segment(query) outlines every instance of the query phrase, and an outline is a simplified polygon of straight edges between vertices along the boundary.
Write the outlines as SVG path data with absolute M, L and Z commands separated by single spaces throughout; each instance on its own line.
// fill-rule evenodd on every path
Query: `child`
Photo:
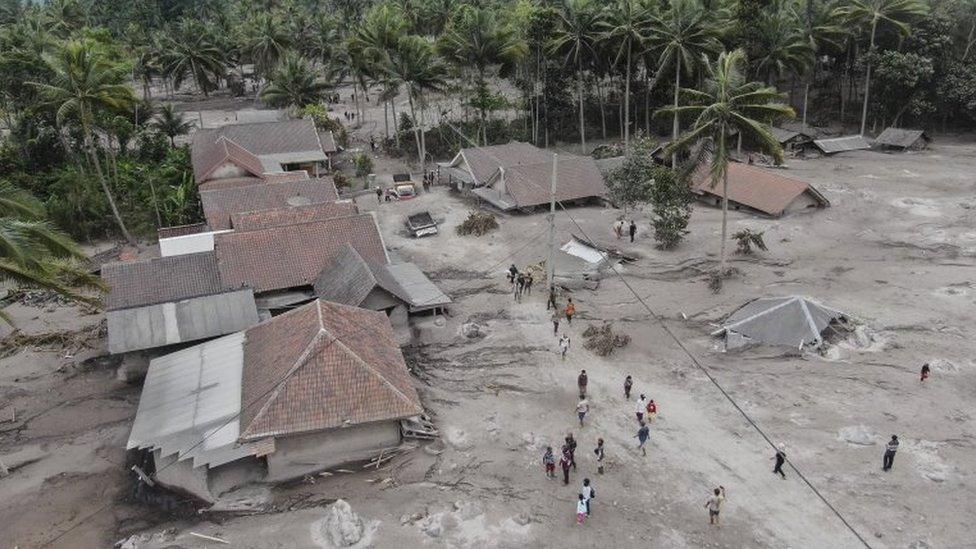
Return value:
M 649 422 L 656 418 L 657 411 L 657 407 L 655 401 L 650 398 L 646 406 L 647 417 L 647 421 Z
M 568 298 L 568 302 L 565 311 L 567 321 L 571 326 L 572 318 L 575 314 L 576 310 L 575 305 L 572 300 L 572 298 Z
M 596 456 L 598 467 L 598 474 L 604 474 L 604 459 L 605 455 L 604 446 L 604 441 L 602 438 L 598 438 L 597 447 L 593 450 Z
M 566 355 L 569 349 L 571 342 L 570 338 L 564 334 L 564 335 L 560 336 L 559 343 L 559 347 L 562 360 L 565 360 Z
M 584 498 L 583 494 L 579 494 L 578 499 L 576 511 L 577 515 L 577 525 L 582 525 L 587 517 L 587 504 Z
M 922 382 L 926 381 L 929 376 L 930 372 L 930 367 L 928 363 L 927 363 L 922 366 L 921 371 L 920 378 L 920 382 Z
M 543 461 L 545 469 L 546 475 L 549 478 L 555 478 L 555 460 L 552 447 L 547 445 L 546 451 L 543 457 Z
M 643 455 L 646 456 L 646 450 L 645 445 L 649 437 L 649 429 L 647 425 L 641 420 L 639 430 L 636 436 L 639 440 L 639 444 L 638 448 L 641 449 Z

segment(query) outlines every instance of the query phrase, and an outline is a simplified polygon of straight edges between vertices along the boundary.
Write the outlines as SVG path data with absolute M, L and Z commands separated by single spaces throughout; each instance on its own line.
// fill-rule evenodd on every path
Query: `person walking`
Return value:
M 556 302 L 556 291 L 554 286 L 550 286 L 548 294 L 547 305 L 547 311 L 551 308 L 558 312 L 559 309 Z
M 375 192 L 377 199 L 377 203 L 380 204 L 382 203 L 382 198 L 383 192 L 381 188 L 382 187 L 377 186 Z
M 568 302 L 565 309 L 565 313 L 567 320 L 568 324 L 572 325 L 571 324 L 573 316 L 576 314 L 576 309 L 575 305 L 572 300 L 572 298 L 568 298 Z
M 585 397 L 588 383 L 588 377 L 585 369 L 581 370 L 577 380 L 580 397 L 583 398 Z
M 583 481 L 580 493 L 582 496 L 586 504 L 586 516 L 589 517 L 591 513 L 591 500 L 595 498 L 595 491 L 591 485 L 590 479 L 586 478 Z
M 633 243 L 636 235 L 637 229 L 636 223 L 632 220 L 631 221 L 629 226 L 629 230 L 630 242 Z
M 785 462 L 785 458 L 784 445 L 780 444 L 777 448 L 775 455 L 772 459 L 776 460 L 775 461 L 775 465 L 773 471 L 774 474 L 779 474 L 784 481 L 786 478 L 785 474 L 782 468 Z
M 623 219 L 618 219 L 613 226 L 613 230 L 615 234 L 617 239 L 622 238 L 623 232 L 624 223 Z
M 521 302 L 522 293 L 524 288 L 525 280 L 523 273 L 517 273 L 514 289 L 515 302 Z
M 638 422 L 643 422 L 646 409 L 647 402 L 646 398 L 644 394 L 640 394 L 640 396 L 636 404 L 636 415 Z
M 589 408 L 588 401 L 581 396 L 581 398 L 576 406 L 576 410 L 581 428 L 584 426 L 584 420 Z
M 524 291 L 526 295 L 531 295 L 531 290 L 534 279 L 531 273 L 526 273 Z
M 883 457 L 883 471 L 889 471 L 892 467 L 894 458 L 899 446 L 899 441 L 897 435 L 892 435 L 890 440 L 886 445 Z
M 560 460 L 560 465 L 562 469 L 563 473 L 564 481 L 564 485 L 568 485 L 569 483 L 570 467 L 572 463 L 572 460 L 569 453 L 567 449 L 563 454 Z
M 633 386 L 633 381 L 631 375 L 627 375 L 624 382 L 624 387 L 623 385 L 624 390 L 625 400 L 629 400 L 631 391 Z
M 930 367 L 928 363 L 926 363 L 921 367 L 920 378 L 920 382 L 923 382 L 927 380 L 930 374 Z
M 657 406 L 654 399 L 649 399 L 645 408 L 647 421 L 650 422 L 656 418 L 657 412 Z
M 554 328 L 553 334 L 557 336 L 558 332 L 559 324 L 561 320 L 561 315 L 558 310 L 553 313 L 551 318 Z
M 605 456 L 604 439 L 598 437 L 597 445 L 594 451 L 597 460 L 598 470 L 598 474 L 604 474 L 604 460 Z
M 507 275 L 509 283 L 512 284 L 514 283 L 518 274 L 518 270 L 514 264 L 511 264 L 507 272 Z
M 638 448 L 641 450 L 643 455 L 646 456 L 646 450 L 645 446 L 647 441 L 649 437 L 649 428 L 645 422 L 641 421 L 640 423 L 640 427 L 636 436 L 639 442 Z
M 563 334 L 559 339 L 558 344 L 562 360 L 565 360 L 566 355 L 570 347 L 571 341 L 567 335 Z
M 547 445 L 545 453 L 542 460 L 543 460 L 544 467 L 547 478 L 555 478 L 555 459 L 552 447 Z
M 577 468 L 577 464 L 575 460 L 575 452 L 577 448 L 577 442 L 571 433 L 568 433 L 565 439 L 565 443 L 568 450 L 568 454 L 573 468 L 575 471 Z
M 705 506 L 708 510 L 709 514 L 709 524 L 720 528 L 720 518 L 719 516 L 722 504 L 724 503 L 725 497 L 725 490 L 723 486 L 720 486 L 713 491 L 714 495 L 709 498 L 705 504 Z
M 578 499 L 576 512 L 577 518 L 577 525 L 583 525 L 587 516 L 587 503 L 584 499 L 584 494 L 578 494 Z

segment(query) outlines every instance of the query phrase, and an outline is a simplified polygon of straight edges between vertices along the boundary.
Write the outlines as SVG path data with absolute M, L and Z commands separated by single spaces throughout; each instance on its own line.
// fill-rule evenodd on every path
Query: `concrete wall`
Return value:
M 208 483 L 210 491 L 216 498 L 231 490 L 245 485 L 262 481 L 266 477 L 267 469 L 263 460 L 255 457 L 247 457 L 208 470 Z
M 192 495 L 209 502 L 213 502 L 214 498 L 210 491 L 207 478 L 207 467 L 203 466 L 194 468 L 192 464 L 192 459 L 177 461 L 177 453 L 164 457 L 160 456 L 161 452 L 157 449 L 152 452 L 156 471 L 155 481 L 159 484 L 167 488 Z
M 275 442 L 276 448 L 275 452 L 267 456 L 268 472 L 266 480 L 272 482 L 288 480 L 353 461 L 368 459 L 383 449 L 397 446 L 400 442 L 399 421 L 387 421 L 346 428 L 335 429 L 303 435 L 276 438 Z

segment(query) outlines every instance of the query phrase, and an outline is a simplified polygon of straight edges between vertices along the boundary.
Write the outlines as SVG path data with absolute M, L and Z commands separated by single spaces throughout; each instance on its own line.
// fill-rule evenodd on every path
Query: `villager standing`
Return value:
M 576 470 L 577 468 L 577 464 L 575 460 L 575 452 L 577 448 L 577 442 L 571 433 L 568 433 L 565 439 L 565 442 L 571 462 L 573 469 Z
M 561 314 L 557 309 L 553 314 L 551 318 L 554 328 L 553 334 L 557 336 L 560 321 L 561 319 Z
M 587 401 L 582 395 L 576 407 L 576 409 L 581 429 L 584 425 L 584 421 L 585 417 L 588 412 L 589 406 Z
M 617 239 L 622 239 L 624 222 L 623 219 L 618 219 L 613 226 L 613 230 L 615 234 Z
M 546 451 L 543 457 L 543 462 L 546 475 L 549 478 L 555 478 L 555 458 L 553 452 L 552 446 L 547 446 Z
M 604 474 L 604 464 L 605 452 L 604 441 L 602 438 L 598 438 L 597 445 L 594 451 L 597 460 L 598 470 L 598 474 Z
M 781 443 L 777 448 L 775 455 L 773 458 L 775 461 L 775 465 L 772 473 L 781 475 L 781 478 L 785 480 L 785 474 L 782 468 L 785 462 L 785 452 Z
M 581 494 L 585 503 L 585 512 L 588 517 L 591 513 L 591 500 L 595 498 L 595 491 L 591 485 L 589 479 L 585 478 L 582 485 L 580 494 Z
M 531 290 L 534 279 L 531 273 L 526 273 L 525 280 L 525 284 L 524 291 L 526 295 L 531 295 Z
M 649 437 L 649 428 L 644 421 L 640 421 L 640 427 L 636 436 L 639 442 L 638 448 L 641 450 L 643 455 L 646 456 L 646 450 L 645 446 L 647 441 Z
M 509 267 L 507 276 L 510 283 L 514 283 L 518 274 L 518 270 L 514 264 Z
M 899 446 L 899 441 L 897 435 L 893 435 L 886 445 L 885 451 L 883 457 L 883 471 L 889 471 L 892 467 L 894 458 Z
M 567 448 L 563 453 L 563 454 L 560 460 L 560 465 L 562 469 L 564 478 L 564 485 L 568 485 L 569 481 L 570 467 L 572 463 L 572 459 Z
M 571 341 L 567 335 L 563 334 L 560 338 L 558 343 L 562 360 L 565 360 L 566 355 L 570 347 Z
M 375 193 L 377 198 L 377 202 L 378 204 L 382 203 L 382 198 L 383 192 L 380 186 L 377 186 Z
M 576 512 L 577 516 L 577 525 L 583 525 L 587 516 L 587 510 L 588 508 L 587 503 L 584 499 L 583 494 L 579 494 L 578 499 Z M 567 474 L 568 476 L 568 469 Z
M 629 226 L 629 230 L 630 242 L 633 243 L 636 235 L 637 229 L 636 223 L 632 220 L 631 221 Z
M 920 374 L 920 382 L 923 382 L 927 380 L 930 374 L 930 367 L 928 363 L 927 363 L 922 366 Z
M 633 384 L 632 375 L 627 375 L 624 382 L 624 390 L 625 400 L 629 400 Z
M 705 506 L 709 512 L 709 524 L 720 528 L 720 520 L 719 516 L 722 504 L 724 503 L 725 497 L 725 491 L 723 486 L 718 486 L 720 487 L 713 490 L 714 495 L 709 498 L 705 504 Z
M 571 326 L 572 318 L 576 313 L 576 309 L 575 305 L 572 300 L 572 298 L 568 298 L 568 302 L 565 310 L 565 314 L 568 322 Z
M 579 393 L 581 398 L 585 397 L 588 383 L 588 377 L 585 369 L 581 370 L 577 380 L 578 384 Z
M 517 273 L 514 289 L 515 302 L 521 302 L 521 298 L 524 287 L 525 281 L 524 275 L 521 273 Z
M 650 422 L 656 418 L 657 412 L 657 406 L 654 399 L 649 399 L 645 408 L 647 421 Z

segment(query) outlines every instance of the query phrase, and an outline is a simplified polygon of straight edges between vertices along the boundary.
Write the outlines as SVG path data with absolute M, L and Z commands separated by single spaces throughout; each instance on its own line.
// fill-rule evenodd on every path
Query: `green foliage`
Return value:
M 344 147 L 348 147 L 348 132 L 344 125 L 338 120 L 330 116 L 327 108 L 320 104 L 315 104 L 311 105 L 306 105 L 297 111 L 296 116 L 303 118 L 311 118 L 313 121 L 318 131 L 331 131 L 338 145 Z
M 294 53 L 289 53 L 284 56 L 279 66 L 270 74 L 270 83 L 259 93 L 262 101 L 273 107 L 285 107 L 296 109 L 321 102 L 329 86 L 324 80 L 318 77 L 309 64 L 304 58 Z
M 768 250 L 763 237 L 765 231 L 754 231 L 751 229 L 743 229 L 732 234 L 732 239 L 737 242 L 737 248 L 735 253 L 741 255 L 751 255 L 754 247 L 762 251 Z
M 372 157 L 366 153 L 361 153 L 356 155 L 354 160 L 356 177 L 357 176 L 365 178 L 368 175 L 373 172 L 374 165 Z
M 674 170 L 661 166 L 654 166 L 652 170 L 653 184 L 650 195 L 654 218 L 652 223 L 655 230 L 654 237 L 660 249 L 672 249 L 677 246 L 688 232 L 687 228 L 692 211 L 693 196 L 689 188 L 687 181 L 682 179 Z
M 632 144 L 629 152 L 621 165 L 610 171 L 605 178 L 609 198 L 616 205 L 625 209 L 634 207 L 640 204 L 650 202 L 654 185 L 655 164 L 651 154 L 654 147 L 654 142 L 648 138 L 638 137 Z
M 875 110 L 887 124 L 898 125 L 898 121 L 905 112 L 916 117 L 930 114 L 935 109 L 925 96 L 927 86 L 934 73 L 933 60 L 917 54 L 889 50 L 865 57 L 874 66 L 875 90 Z

